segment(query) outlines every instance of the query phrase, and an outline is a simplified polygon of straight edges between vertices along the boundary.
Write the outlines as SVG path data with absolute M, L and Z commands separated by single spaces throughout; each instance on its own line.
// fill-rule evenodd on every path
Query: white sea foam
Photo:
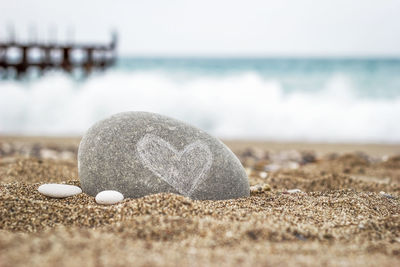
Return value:
M 102 76 L 94 77 L 83 83 L 77 83 L 62 75 L 52 75 L 31 83 L 25 83 L 5 81 L 0 82 L 0 134 L 68 135 L 73 134 L 81 134 L 93 123 L 114 113 L 130 110 L 152 111 L 177 118 L 195 125 L 219 137 L 230 138 L 253 138 L 271 140 L 296 141 L 360 142 L 377 142 L 400 143 L 400 97 L 389 99 L 362 99 L 354 94 L 351 82 L 341 75 L 333 75 L 317 93 L 307 93 L 301 90 L 285 94 L 278 80 L 267 80 L 254 73 L 244 73 L 233 76 L 212 76 L 174 77 L 154 71 L 142 72 L 119 72 L 113 71 Z

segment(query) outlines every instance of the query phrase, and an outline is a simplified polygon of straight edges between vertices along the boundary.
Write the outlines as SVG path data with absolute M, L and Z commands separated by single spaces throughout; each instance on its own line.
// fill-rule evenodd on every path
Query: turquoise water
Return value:
M 58 73 L 49 74 L 41 78 L 22 82 L 8 80 L 0 81 L 0 134 L 70 135 L 82 134 L 94 122 L 118 112 L 134 110 L 155 112 L 176 118 L 196 126 L 216 136 L 224 138 L 319 142 L 400 143 L 400 59 L 314 59 L 264 58 L 125 58 L 120 59 L 115 67 L 103 73 L 98 73 L 77 81 L 64 74 Z
M 361 97 L 369 97 L 388 98 L 395 97 L 400 95 L 400 59 L 311 59 L 269 58 L 132 58 L 126 57 L 120 59 L 117 65 L 117 69 L 131 71 L 157 71 L 166 72 L 172 75 L 203 76 L 226 76 L 237 75 L 243 73 L 254 73 L 266 79 L 279 81 L 284 91 L 289 92 L 299 91 L 317 92 L 321 90 L 326 82 L 334 76 L 341 76 L 347 79 L 356 94 Z

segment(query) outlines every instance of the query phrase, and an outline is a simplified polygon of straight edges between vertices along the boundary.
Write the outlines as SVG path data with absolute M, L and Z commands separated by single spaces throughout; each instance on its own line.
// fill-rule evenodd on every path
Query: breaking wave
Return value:
M 112 71 L 106 74 L 90 78 L 83 82 L 77 82 L 61 74 L 54 74 L 32 82 L 0 81 L 0 134 L 53 135 L 71 135 L 82 134 L 93 123 L 114 113 L 131 110 L 156 112 L 188 122 L 219 137 L 228 138 L 255 139 L 287 141 L 338 142 L 369 142 L 400 143 L 400 96 L 388 99 L 358 97 L 350 81 L 341 75 L 332 75 L 318 92 L 303 90 L 285 93 L 279 80 L 269 80 L 253 72 L 220 77 L 203 75 L 188 77 L 171 76 L 166 73 L 151 71 L 132 72 Z

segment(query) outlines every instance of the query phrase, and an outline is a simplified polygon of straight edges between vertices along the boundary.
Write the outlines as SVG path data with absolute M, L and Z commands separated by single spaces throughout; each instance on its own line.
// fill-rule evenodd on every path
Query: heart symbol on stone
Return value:
M 208 146 L 199 140 L 188 145 L 182 150 L 178 150 L 168 142 L 157 136 L 150 134 L 146 134 L 137 144 L 137 149 L 139 157 L 143 165 L 150 170 L 157 176 L 165 181 L 180 193 L 185 196 L 191 196 L 201 182 L 203 182 L 212 164 L 212 154 Z

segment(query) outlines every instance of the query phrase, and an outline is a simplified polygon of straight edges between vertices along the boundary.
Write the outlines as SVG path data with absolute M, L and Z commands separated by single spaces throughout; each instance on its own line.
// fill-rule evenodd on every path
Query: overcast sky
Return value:
M 172 56 L 176 55 L 213 56 L 235 55 L 240 56 L 357 56 L 393 56 L 400 57 L 400 0 L 283 0 L 271 1 L 245 0 L 241 1 L 229 0 L 132 0 L 128 1 L 116 0 L 21 0 L 0 0 L 0 38 L 4 38 L 7 26 L 13 22 L 20 38 L 27 38 L 29 25 L 36 25 L 39 38 L 55 36 L 53 28 L 57 27 L 57 40 L 64 40 L 71 30 L 76 41 L 94 41 L 107 40 L 110 30 L 115 28 L 120 36 L 119 52 L 123 55 L 155 55 Z

